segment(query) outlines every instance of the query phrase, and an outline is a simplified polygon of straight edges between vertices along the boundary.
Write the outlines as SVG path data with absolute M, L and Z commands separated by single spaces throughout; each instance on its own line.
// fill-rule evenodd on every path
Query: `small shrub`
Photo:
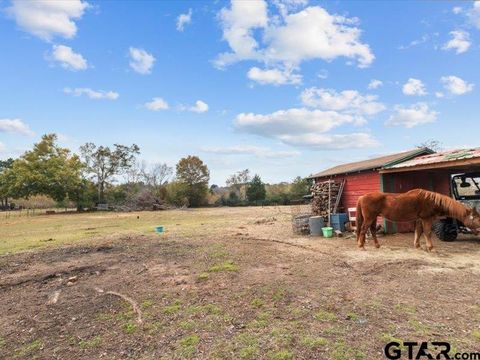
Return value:
M 210 267 L 208 271 L 211 272 L 231 271 L 238 271 L 238 267 L 233 261 L 229 260 L 228 260 L 220 264 L 216 264 Z
M 263 306 L 264 305 L 264 301 L 261 299 L 255 298 L 257 299 L 252 300 L 251 305 L 254 307 L 259 308 Z
M 191 355 L 196 352 L 198 344 L 200 343 L 200 337 L 196 335 L 192 335 L 182 338 L 179 342 L 179 344 L 181 348 L 181 353 L 186 356 Z
M 209 274 L 205 272 L 202 272 L 202 273 L 198 275 L 197 279 L 200 281 L 205 281 L 209 279 Z
M 311 348 L 315 348 L 322 347 L 328 344 L 328 340 L 322 337 L 316 337 L 306 336 L 301 339 L 301 344 L 307 347 Z
M 128 334 L 132 334 L 132 333 L 136 332 L 137 328 L 138 328 L 136 324 L 130 321 L 126 323 L 123 328 L 124 332 Z
M 272 352 L 267 353 L 267 358 L 271 360 L 290 360 L 294 358 L 293 354 L 290 351 L 286 350 L 282 350 L 278 351 Z
M 165 306 L 163 310 L 163 313 L 167 315 L 173 315 L 180 311 L 181 307 L 181 301 L 177 300 L 171 305 Z
M 80 348 L 85 349 L 91 348 L 95 348 L 97 347 L 101 344 L 102 340 L 101 336 L 95 336 L 95 337 L 89 340 L 81 340 L 79 343 Z
M 316 320 L 323 321 L 333 321 L 337 320 L 337 316 L 333 313 L 327 311 L 321 310 L 314 315 L 314 316 Z

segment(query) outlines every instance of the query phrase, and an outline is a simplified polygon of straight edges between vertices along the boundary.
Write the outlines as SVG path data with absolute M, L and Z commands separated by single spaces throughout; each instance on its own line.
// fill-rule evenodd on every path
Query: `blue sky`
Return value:
M 137 143 L 141 148 L 141 157 L 150 163 L 165 162 L 173 166 L 181 157 L 191 154 L 199 155 L 211 169 L 211 183 L 223 184 L 229 174 L 248 167 L 268 182 L 288 181 L 298 175 L 305 176 L 337 164 L 409 149 L 428 139 L 439 140 L 445 148 L 478 146 L 478 113 L 480 74 L 480 2 L 416 2 L 372 1 L 329 2 L 308 0 L 246 1 L 69 1 L 21 1 L 0 1 L 0 157 L 19 156 L 45 133 L 58 133 L 62 144 L 75 150 L 87 140 L 106 145 Z

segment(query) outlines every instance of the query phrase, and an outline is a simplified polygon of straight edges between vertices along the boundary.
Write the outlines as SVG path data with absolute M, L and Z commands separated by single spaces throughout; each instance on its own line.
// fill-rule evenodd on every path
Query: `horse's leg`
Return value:
M 358 239 L 358 246 L 363 250 L 365 250 L 364 246 L 365 244 L 365 240 L 366 234 L 371 225 L 374 220 L 373 220 L 369 218 L 365 218 L 363 219 L 363 223 L 361 226 Z
M 376 219 L 375 219 L 370 226 L 370 229 L 372 237 L 374 241 L 375 246 L 376 248 L 380 248 L 380 244 L 379 243 L 376 235 L 377 227 L 377 223 Z
M 358 247 L 363 250 L 365 250 L 365 239 L 368 228 L 364 222 L 359 228 L 358 232 L 357 241 Z
M 421 220 L 417 220 L 415 226 L 414 246 L 416 249 L 420 248 L 420 238 L 423 232 L 423 229 Z
M 423 232 L 426 239 L 427 245 L 427 250 L 430 251 L 433 249 L 433 245 L 431 237 L 432 231 L 432 227 L 433 219 L 429 218 L 430 219 L 422 219 L 422 222 Z

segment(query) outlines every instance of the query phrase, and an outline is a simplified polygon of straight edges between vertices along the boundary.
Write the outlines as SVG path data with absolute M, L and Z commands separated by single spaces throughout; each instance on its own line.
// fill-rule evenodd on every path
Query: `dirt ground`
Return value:
M 380 237 L 381 249 L 367 245 L 367 251 L 358 251 L 353 236 L 331 239 L 292 235 L 289 211 L 273 208 L 212 209 L 212 214 L 225 211 L 225 226 L 207 227 L 202 223 L 187 236 L 172 234 L 127 234 L 97 239 L 93 244 L 71 245 L 0 256 L 0 358 L 37 359 L 184 359 L 384 359 L 383 348 L 390 341 L 448 341 L 455 351 L 480 351 L 480 240 L 465 237 L 453 243 L 435 242 L 435 252 L 413 249 L 413 234 Z M 236 222 L 228 221 L 234 215 Z

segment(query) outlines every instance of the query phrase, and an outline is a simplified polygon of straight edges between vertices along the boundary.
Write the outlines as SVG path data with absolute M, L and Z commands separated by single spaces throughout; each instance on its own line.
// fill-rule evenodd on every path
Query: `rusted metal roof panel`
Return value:
M 391 165 L 384 166 L 385 169 L 400 169 L 419 166 L 430 165 L 452 162 L 460 160 L 464 160 L 476 158 L 480 158 L 480 148 L 473 148 L 471 149 L 458 149 L 440 152 L 435 153 L 416 157 L 412 159 L 399 163 Z

